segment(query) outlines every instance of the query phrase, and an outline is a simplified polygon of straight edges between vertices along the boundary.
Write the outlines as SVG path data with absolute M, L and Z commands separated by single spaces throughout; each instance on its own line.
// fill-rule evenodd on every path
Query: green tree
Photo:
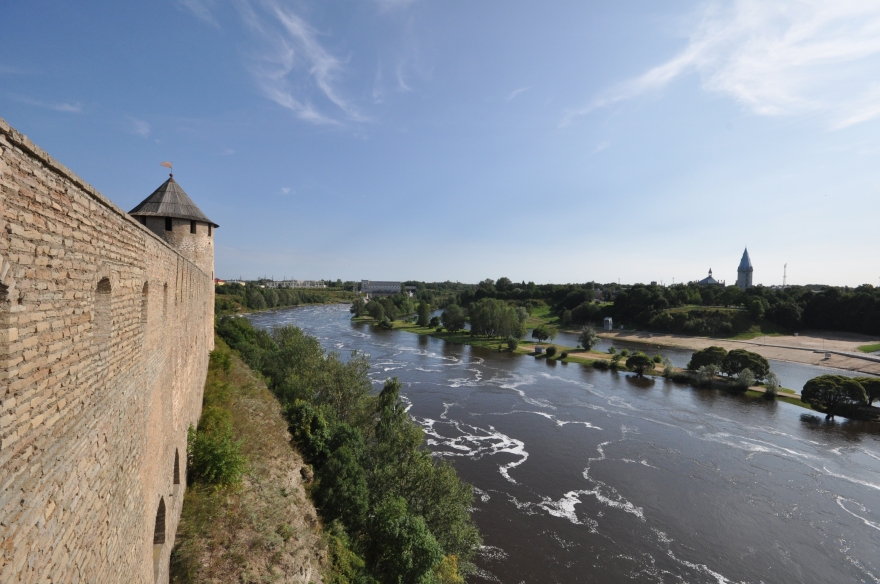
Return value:
M 764 382 L 765 391 L 764 394 L 764 398 L 768 400 L 775 400 L 779 392 L 780 384 L 777 374 L 771 371 L 767 375 Z
M 710 346 L 708 348 L 694 352 L 690 361 L 687 366 L 687 369 L 695 371 L 699 370 L 701 366 L 710 365 L 715 365 L 720 367 L 724 359 L 727 355 L 727 350 L 722 347 L 716 346 Z
M 556 338 L 558 332 L 555 326 L 549 325 L 540 325 L 534 329 L 531 336 L 536 339 L 540 342 L 548 340 L 552 340 Z
M 674 375 L 674 370 L 672 360 L 667 356 L 663 356 L 661 363 L 663 367 L 663 376 L 666 378 L 670 378 Z
M 583 348 L 588 351 L 599 344 L 601 340 L 595 330 L 592 326 L 584 326 L 579 336 L 578 341 Z
M 417 325 L 421 327 L 425 327 L 429 326 L 430 320 L 430 308 L 427 302 L 423 300 L 419 303 L 417 311 L 418 315 Z
M 758 321 L 762 320 L 764 318 L 768 305 L 767 301 L 763 298 L 759 297 L 752 297 L 748 303 L 749 313 L 753 320 Z
M 345 445 L 335 450 L 328 458 L 325 464 L 321 466 L 317 475 L 319 479 L 317 497 L 323 517 L 328 522 L 338 519 L 351 531 L 357 532 L 364 528 L 369 510 L 369 490 L 365 471 L 359 461 L 358 448 Z
M 655 366 L 654 361 L 644 353 L 638 352 L 628 358 L 626 362 L 626 367 L 636 372 L 638 377 L 643 377 L 645 372 L 654 370 Z
M 247 303 L 248 307 L 254 310 L 263 310 L 268 307 L 264 297 L 258 290 L 254 289 L 247 293 Z
M 865 390 L 867 395 L 867 402 L 869 406 L 872 406 L 875 400 L 880 400 L 880 378 L 872 377 L 859 377 L 854 379 L 859 382 Z
M 441 321 L 444 327 L 449 331 L 453 333 L 463 329 L 465 325 L 465 319 L 463 311 L 461 307 L 455 304 L 450 304 L 441 315 Z
M 371 520 L 371 537 L 368 543 L 368 559 L 373 568 L 373 572 L 382 583 L 409 584 L 430 584 L 433 577 L 432 568 L 443 559 L 442 549 L 428 528 L 423 518 L 410 513 L 403 497 L 389 496 L 378 505 Z
M 359 317 L 366 313 L 366 303 L 360 296 L 353 301 L 351 306 L 350 311 L 355 317 Z
M 247 460 L 242 452 L 242 441 L 234 441 L 232 425 L 227 411 L 217 408 L 215 417 L 210 410 L 203 413 L 199 429 L 189 426 L 187 438 L 187 448 L 189 475 L 191 480 L 210 485 L 221 486 L 235 485 L 241 482 L 241 478 L 247 468 Z
M 510 351 L 513 351 L 517 349 L 519 340 L 516 338 L 512 336 L 511 336 L 507 338 L 507 345 Z
M 754 374 L 749 368 L 745 368 L 738 373 L 736 383 L 737 387 L 744 390 L 750 387 L 755 384 L 756 379 Z
M 721 370 L 728 376 L 738 375 L 744 369 L 748 368 L 754 376 L 756 381 L 762 381 L 770 371 L 768 360 L 757 353 L 750 352 L 743 349 L 734 349 L 725 356 L 721 364 Z
M 852 378 L 836 375 L 822 375 L 810 380 L 805 384 L 801 394 L 801 400 L 818 410 L 825 412 L 827 419 L 832 419 L 841 406 L 853 406 L 867 403 L 867 395 L 861 384 Z
M 717 375 L 719 370 L 718 365 L 713 364 L 701 365 L 697 371 L 697 384 L 702 387 L 710 385 Z
M 375 299 L 371 299 L 370 301 L 366 303 L 365 308 L 366 312 L 376 321 L 380 321 L 386 317 L 385 308 L 382 303 Z

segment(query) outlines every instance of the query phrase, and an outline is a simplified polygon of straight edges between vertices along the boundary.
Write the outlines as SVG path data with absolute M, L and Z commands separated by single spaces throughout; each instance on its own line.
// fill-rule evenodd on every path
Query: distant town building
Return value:
M 217 285 L 225 285 L 226 282 L 223 280 L 215 277 L 214 282 Z
M 605 317 L 604 320 L 604 330 L 608 331 L 613 330 L 613 321 L 612 317 Z
M 746 247 L 737 271 L 738 275 L 736 286 L 743 290 L 753 286 L 753 269 L 748 252 Z
M 413 297 L 417 289 L 415 286 L 407 286 L 402 289 L 402 282 L 398 281 L 376 281 L 362 280 L 361 285 L 361 293 L 371 298 L 378 296 L 389 296 L 397 294 L 404 290 L 408 296 Z
M 707 277 L 697 282 L 699 285 L 706 286 L 717 286 L 721 287 L 725 286 L 725 282 L 716 280 L 713 276 L 712 270 L 710 267 Z

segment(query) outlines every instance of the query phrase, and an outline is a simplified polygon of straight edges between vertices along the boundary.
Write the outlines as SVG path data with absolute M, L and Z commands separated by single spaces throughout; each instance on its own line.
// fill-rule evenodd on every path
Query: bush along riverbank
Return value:
M 317 513 L 306 492 L 300 472 L 305 463 L 290 443 L 289 435 L 279 402 L 261 379 L 236 356 L 221 339 L 216 339 L 216 348 L 211 355 L 204 396 L 203 412 L 197 429 L 189 430 L 187 484 L 181 517 L 171 558 L 170 581 L 174 583 L 217 582 L 286 582 L 307 583 L 330 582 L 321 576 L 327 571 L 328 543 L 321 529 Z
M 324 582 L 361 584 L 378 583 L 460 584 L 473 569 L 471 560 L 482 540 L 469 514 L 473 500 L 472 487 L 460 481 L 450 464 L 434 460 L 424 446 L 423 432 L 409 417 L 399 396 L 400 384 L 396 379 L 388 380 L 378 397 L 372 390 L 367 357 L 355 353 L 346 361 L 337 354 L 324 352 L 318 341 L 295 327 L 278 327 L 269 332 L 257 329 L 243 318 L 221 318 L 217 325 L 218 333 L 250 366 L 264 375 L 269 387 L 281 403 L 294 442 L 310 465 L 305 474 L 312 481 L 308 488 L 324 522 L 330 563 Z

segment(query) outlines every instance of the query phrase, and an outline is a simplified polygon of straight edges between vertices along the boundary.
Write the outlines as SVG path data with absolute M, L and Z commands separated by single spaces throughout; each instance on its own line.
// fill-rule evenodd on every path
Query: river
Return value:
M 377 390 L 388 376 L 398 376 L 412 417 L 424 428 L 429 449 L 451 460 L 462 477 L 476 487 L 474 517 L 486 541 L 470 583 L 701 582 L 880 582 L 880 427 L 839 419 L 831 423 L 803 408 L 711 390 L 700 390 L 661 379 L 638 380 L 630 375 L 449 343 L 403 331 L 383 331 L 349 320 L 348 306 L 329 305 L 282 310 L 248 316 L 258 326 L 293 324 L 316 336 L 329 351 L 365 351 L 372 359 L 371 375 Z M 806 365 L 785 364 L 789 369 L 783 381 L 813 377 L 826 371 Z

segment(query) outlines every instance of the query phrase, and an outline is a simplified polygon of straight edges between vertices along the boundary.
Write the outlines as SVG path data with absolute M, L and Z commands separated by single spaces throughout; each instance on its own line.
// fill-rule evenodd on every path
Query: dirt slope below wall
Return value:
M 172 555 L 171 582 L 252 582 L 321 583 L 327 560 L 327 549 L 315 509 L 305 493 L 300 471 L 304 464 L 300 456 L 290 445 L 290 437 L 278 402 L 265 385 L 238 357 L 232 355 L 232 370 L 228 374 L 211 368 L 206 384 L 206 393 L 215 384 L 213 391 L 223 391 L 224 406 L 231 412 L 236 439 L 244 439 L 244 453 L 248 459 L 249 469 L 240 488 L 218 490 L 195 486 L 187 489 L 181 521 Z M 230 351 L 219 337 L 216 341 L 218 351 Z

